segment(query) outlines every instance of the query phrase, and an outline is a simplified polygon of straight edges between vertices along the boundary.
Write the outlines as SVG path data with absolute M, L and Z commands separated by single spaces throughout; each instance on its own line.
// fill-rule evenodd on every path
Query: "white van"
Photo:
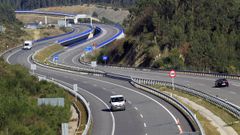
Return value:
M 25 41 L 23 47 L 23 49 L 30 50 L 32 48 L 33 42 L 31 41 Z
M 109 102 L 111 105 L 111 109 L 112 111 L 119 110 L 125 110 L 126 108 L 125 107 L 126 101 L 123 95 L 112 95 L 114 96 L 110 96 L 110 102 Z

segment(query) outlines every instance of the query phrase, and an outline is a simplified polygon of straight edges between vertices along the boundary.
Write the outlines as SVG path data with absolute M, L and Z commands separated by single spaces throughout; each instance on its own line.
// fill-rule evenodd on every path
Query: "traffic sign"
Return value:
M 169 77 L 171 78 L 175 78 L 176 76 L 176 72 L 173 70 L 172 69 L 169 73 Z
M 108 60 L 108 56 L 102 56 L 102 58 L 104 61 Z
M 59 60 L 59 56 L 57 55 L 56 54 L 53 58 L 54 63 L 55 62 Z
M 31 70 L 36 70 L 36 64 L 31 64 Z
M 92 46 L 87 46 L 84 50 L 87 52 L 92 52 L 93 48 Z

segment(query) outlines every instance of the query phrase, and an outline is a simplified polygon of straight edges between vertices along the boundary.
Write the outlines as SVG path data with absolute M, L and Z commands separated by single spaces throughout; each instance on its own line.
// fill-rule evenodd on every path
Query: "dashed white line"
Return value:
M 136 107 L 133 108 L 136 110 L 138 110 L 138 108 Z
M 147 126 L 145 122 L 144 125 L 145 129 Z
M 140 117 L 143 118 L 143 116 L 144 115 L 140 114 Z

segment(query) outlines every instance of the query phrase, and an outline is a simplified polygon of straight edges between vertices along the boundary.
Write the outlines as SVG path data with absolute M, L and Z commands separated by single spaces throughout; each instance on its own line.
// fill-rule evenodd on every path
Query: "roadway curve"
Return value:
M 180 124 L 184 132 L 192 132 L 192 129 L 187 120 L 178 110 L 168 103 L 153 95 L 140 91 L 132 86 L 127 82 L 108 78 L 100 77 L 89 76 L 85 75 L 75 74 L 44 68 L 38 66 L 35 73 L 43 75 L 48 77 L 57 79 L 63 82 L 71 84 L 78 84 L 79 88 L 79 93 L 87 99 L 90 103 L 90 107 L 92 111 L 93 119 L 93 129 L 92 134 L 95 135 L 113 135 L 111 134 L 120 135 L 124 134 L 129 135 L 152 135 L 159 134 L 170 135 L 179 134 L 179 129 L 176 123 L 176 119 L 179 119 L 181 124 Z M 4 57 L 9 63 L 14 64 L 20 64 L 25 66 L 29 68 L 31 63 L 30 56 L 36 51 L 58 40 L 63 37 L 59 37 L 55 39 L 52 39 L 37 43 L 31 50 L 22 50 L 19 48 L 5 54 Z M 113 112 L 109 111 L 109 105 L 108 103 L 110 95 L 114 94 L 122 94 L 126 96 L 128 102 L 126 111 L 117 112 Z M 104 25 L 99 26 L 103 29 L 103 34 L 94 39 L 96 43 L 103 41 L 110 36 L 114 35 L 117 31 L 115 27 Z M 72 52 L 68 54 L 68 57 L 75 50 L 71 48 Z
M 177 76 L 175 79 L 175 83 L 191 87 L 204 92 L 212 95 L 216 95 L 223 99 L 225 99 L 239 106 L 240 106 L 240 82 L 239 80 L 235 80 L 229 79 L 230 86 L 229 87 L 221 88 L 215 88 L 214 85 L 216 78 L 211 77 L 207 77 L 197 76 L 191 75 L 177 74 Z M 171 82 L 171 78 L 169 77 L 167 72 L 163 71 L 144 71 L 131 69 L 110 67 L 98 66 L 97 69 L 112 73 L 116 73 L 129 76 L 148 79 L 158 80 Z M 79 67 L 85 67 L 87 66 L 80 63 L 79 64 L 79 59 L 81 54 L 78 52 L 81 52 L 81 46 L 76 47 L 71 49 L 71 53 L 68 53 L 68 51 L 65 52 L 60 55 L 60 59 L 65 60 L 59 62 L 62 64 Z M 95 41 L 90 41 L 85 43 L 81 45 L 83 46 L 86 44 L 92 44 L 90 43 Z

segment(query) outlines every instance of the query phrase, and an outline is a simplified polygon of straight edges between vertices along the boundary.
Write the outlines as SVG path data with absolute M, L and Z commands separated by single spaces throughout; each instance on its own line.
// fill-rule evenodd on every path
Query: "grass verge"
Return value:
M 50 62 L 48 60 L 49 57 L 54 53 L 64 48 L 64 47 L 58 44 L 56 44 L 51 46 L 50 46 L 42 50 L 36 54 L 35 59 L 39 62 L 43 64 L 50 64 Z
M 240 123 L 238 119 L 228 112 L 217 106 L 199 97 L 196 97 L 183 92 L 184 91 L 178 90 L 180 91 L 173 90 L 166 87 L 164 87 L 160 85 L 155 85 L 154 87 L 158 89 L 162 92 L 169 92 L 185 98 L 189 99 L 189 100 L 194 102 L 206 108 L 216 115 L 217 116 L 221 118 L 227 125 L 225 126 L 231 126 L 239 135 L 240 133 Z M 215 127 L 211 125 L 211 123 L 204 117 L 199 114 L 198 111 L 197 111 L 185 104 L 190 109 L 196 114 L 199 120 L 203 126 L 206 132 L 206 134 L 213 135 L 217 135 L 217 132 Z

